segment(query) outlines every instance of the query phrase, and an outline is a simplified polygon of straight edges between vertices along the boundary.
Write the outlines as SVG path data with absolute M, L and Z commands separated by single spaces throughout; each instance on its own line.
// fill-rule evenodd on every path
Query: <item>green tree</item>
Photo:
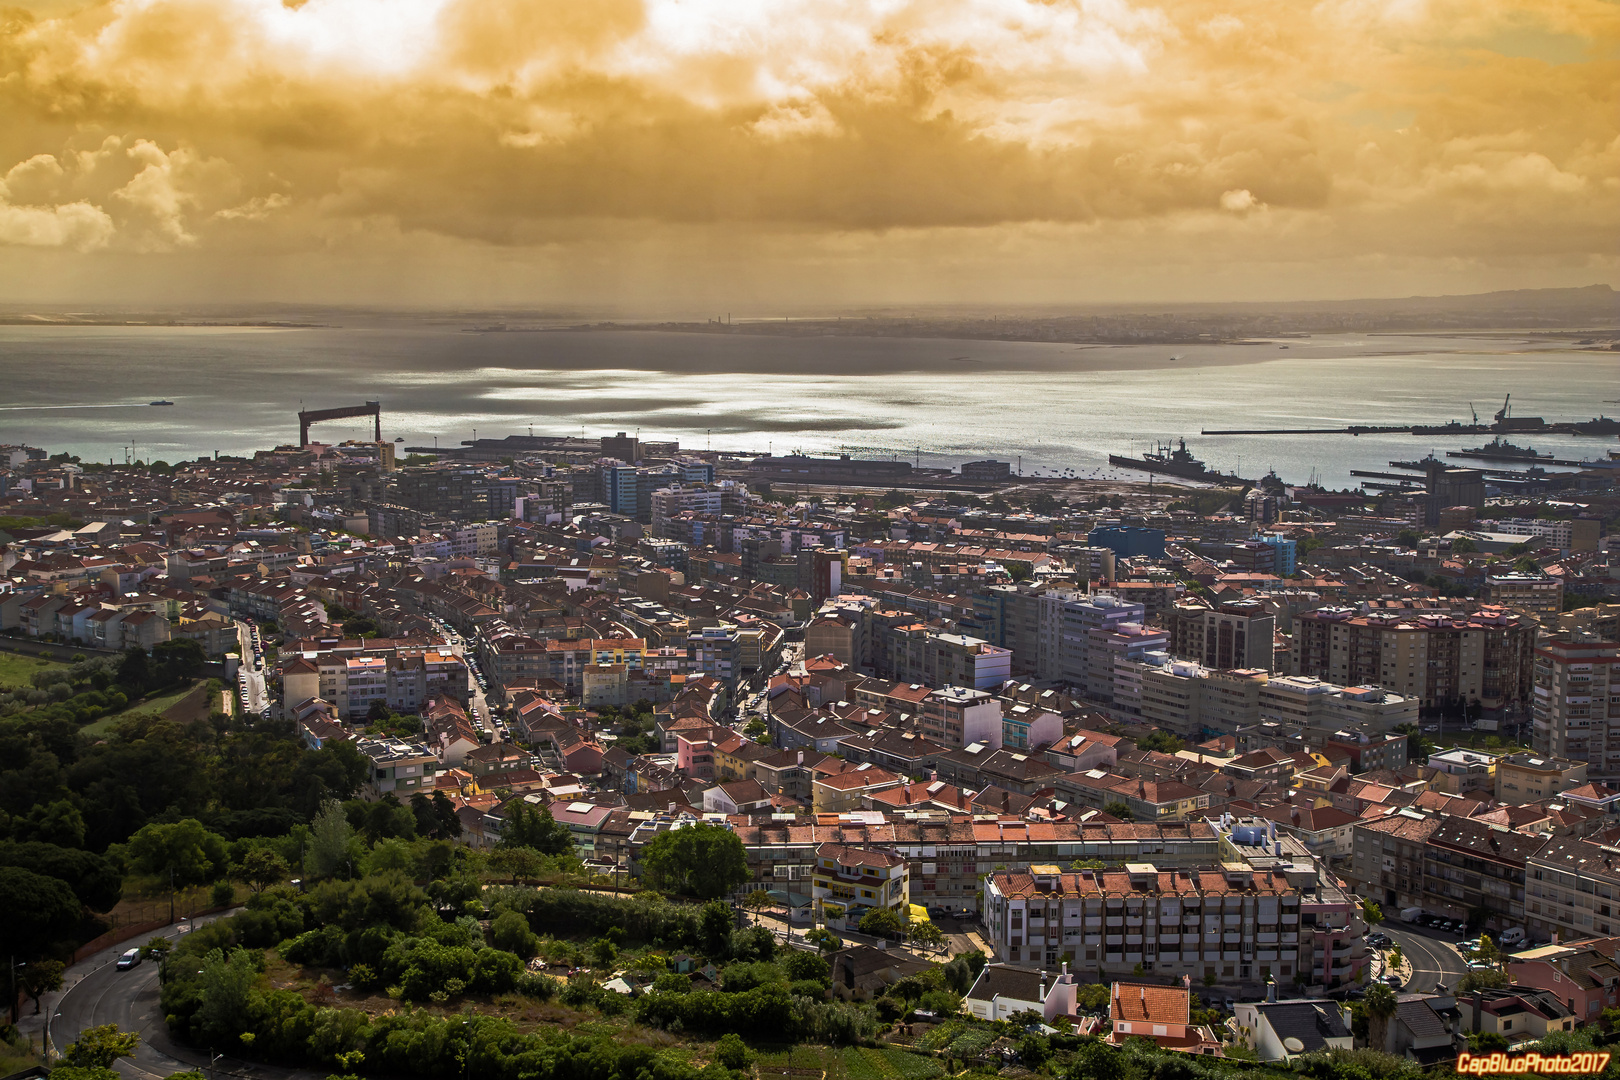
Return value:
M 311 825 L 310 840 L 305 860 L 305 874 L 314 881 L 336 876 L 350 861 L 349 848 L 353 830 L 341 804 L 333 798 L 322 803 L 320 811 Z
M 804 938 L 806 942 L 815 946 L 822 953 L 835 952 L 843 947 L 843 940 L 831 931 L 823 927 L 815 927 L 805 933 Z
M 899 913 L 888 907 L 870 909 L 859 921 L 859 931 L 872 936 L 898 938 L 906 932 L 908 922 Z
M 1097 1038 L 1084 1038 L 1073 1052 L 1067 1076 L 1069 1080 L 1121 1080 L 1124 1074 L 1120 1051 Z
M 1508 1049 L 1509 1043 L 1506 1037 L 1501 1033 L 1492 1031 L 1482 1031 L 1468 1035 L 1469 1049 L 1474 1055 L 1484 1055 Z
M 912 942 L 925 948 L 932 949 L 943 947 L 946 941 L 945 935 L 936 924 L 929 920 L 916 920 L 910 924 L 909 937 Z
M 515 803 L 502 828 L 497 847 L 508 848 L 520 847 L 531 849 L 545 855 L 572 854 L 575 850 L 572 835 L 566 827 L 555 821 L 548 808 L 531 806 L 520 800 Z
M 1498 988 L 1508 986 L 1511 980 L 1506 973 L 1498 969 L 1489 969 L 1485 970 L 1470 971 L 1459 980 L 1455 989 L 1456 993 L 1467 993 L 1477 989 Z
M 1102 812 L 1126 822 L 1131 822 L 1135 820 L 1134 813 L 1127 804 L 1119 800 L 1113 800 L 1106 803 Z
M 150 659 L 145 649 L 138 646 L 126 650 L 120 663 L 116 679 L 117 684 L 128 688 L 132 696 L 143 694 L 150 680 L 151 674 Z
M 200 676 L 208 658 L 200 642 L 184 638 L 174 638 L 155 645 L 151 652 L 151 682 L 157 686 L 168 686 Z
M 290 873 L 290 868 L 286 860 L 278 853 L 268 848 L 255 848 L 244 855 L 241 862 L 234 868 L 233 876 L 248 885 L 253 892 L 260 892 L 265 888 L 286 879 Z
M 736 1033 L 727 1033 L 716 1044 L 713 1056 L 714 1060 L 729 1069 L 736 1071 L 744 1070 L 751 1062 L 752 1054 L 741 1038 Z
M 1375 926 L 1383 921 L 1384 917 L 1379 904 L 1371 900 L 1363 899 L 1362 904 L 1363 920 L 1370 926 Z
M 1175 754 L 1183 748 L 1183 741 L 1170 733 L 1161 730 L 1157 730 L 1137 741 L 1138 749 L 1146 751 L 1153 751 L 1168 754 Z
M 711 957 L 721 957 L 725 954 L 733 926 L 733 918 L 731 908 L 721 900 L 712 900 L 703 906 L 699 918 L 700 932 L 706 953 Z
M 1388 986 L 1378 982 L 1368 988 L 1362 1004 L 1368 1018 L 1369 1035 L 1368 1040 L 1370 1048 L 1381 1051 L 1387 1049 L 1388 1022 L 1395 1014 L 1398 1004 L 1395 992 Z
M 34 1003 L 34 1014 L 38 1015 L 41 1010 L 40 1001 L 44 993 L 60 990 L 63 984 L 64 965 L 58 960 L 43 959 L 27 963 L 19 973 L 19 986 Z
M 513 953 L 526 960 L 537 954 L 539 946 L 539 939 L 530 926 L 528 920 L 521 912 L 505 911 L 495 917 L 491 925 L 491 941 L 495 948 Z
M 746 882 L 749 876 L 745 849 L 739 837 L 729 829 L 718 825 L 697 824 L 661 833 L 642 849 L 643 878 L 655 888 L 706 898 L 716 898 L 730 893 Z
M 205 828 L 197 819 L 187 818 L 171 824 L 147 824 L 131 837 L 124 850 L 131 866 L 139 872 L 168 880 L 175 887 L 208 883 L 216 879 L 227 866 L 225 839 Z
M 490 854 L 488 865 L 490 870 L 501 875 L 511 874 L 513 887 L 517 885 L 520 879 L 532 880 L 544 873 L 547 865 L 545 858 L 531 848 L 521 847 L 498 848 Z
M 196 1022 L 205 1037 L 219 1043 L 233 1042 L 244 1028 L 244 1018 L 249 1017 L 249 999 L 259 974 L 258 958 L 253 951 L 239 947 L 226 956 L 219 948 L 211 951 L 204 957 L 200 979 L 201 1004 L 196 1016 Z
M 83 815 L 72 802 L 62 798 L 45 805 L 36 805 L 29 814 L 20 831 L 30 839 L 67 848 L 81 848 L 84 843 L 86 827 Z
M 141 1040 L 137 1032 L 122 1032 L 116 1024 L 106 1024 L 83 1030 L 75 1041 L 67 1047 L 61 1058 L 62 1064 L 74 1068 L 97 1069 L 109 1069 L 118 1058 L 132 1056 L 135 1052 Z
M 781 959 L 779 964 L 791 982 L 812 981 L 827 981 L 831 975 L 828 961 L 820 955 L 799 950 L 789 950 Z
M 1029 1070 L 1038 1072 L 1051 1056 L 1051 1046 L 1048 1037 L 1034 1033 L 1026 1033 L 1019 1042 L 1017 1048 L 1020 1065 Z
M 1457 554 L 1477 553 L 1479 549 L 1476 543 L 1471 539 L 1467 537 L 1460 537 L 1452 542 L 1451 547 L 1452 553 Z
M 775 905 L 775 901 L 767 890 L 761 889 L 755 889 L 745 897 L 743 903 L 746 908 L 753 913 L 757 924 L 760 914 Z
M 0 867 L 0 937 L 0 955 L 21 959 L 38 957 L 73 933 L 81 917 L 82 905 L 66 882 L 17 867 Z M 14 1000 L 12 1011 L 13 1023 L 16 1017 Z

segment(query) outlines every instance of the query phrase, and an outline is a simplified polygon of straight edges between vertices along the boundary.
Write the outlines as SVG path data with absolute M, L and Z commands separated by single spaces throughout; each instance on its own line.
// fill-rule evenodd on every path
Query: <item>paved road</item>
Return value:
M 242 670 L 247 676 L 248 699 L 244 711 L 255 717 L 259 716 L 270 700 L 263 671 L 254 670 L 261 658 L 254 648 L 251 630 L 245 621 L 237 620 L 239 651 L 242 661 Z
M 1457 981 L 1467 973 L 1467 967 L 1456 947 L 1457 935 L 1438 935 L 1415 926 L 1385 921 L 1376 928 L 1387 934 L 1395 944 L 1400 946 L 1413 968 L 1411 982 L 1403 989 L 1415 992 L 1428 992 L 1441 982 L 1449 989 L 1454 988 Z
M 176 1072 L 209 1071 L 209 1053 L 174 1044 L 168 1035 L 159 1006 L 158 963 L 148 961 L 128 971 L 117 971 L 115 961 L 122 951 L 150 938 L 141 938 L 106 950 L 67 970 L 64 990 L 43 1000 L 44 1015 L 50 1017 L 50 1043 L 57 1054 L 88 1027 L 111 1023 L 141 1035 L 141 1043 L 134 1057 L 117 1061 L 116 1070 L 130 1080 L 159 1080 Z M 249 1080 L 320 1080 L 325 1074 L 278 1068 L 222 1057 L 213 1063 L 213 1074 L 237 1076 Z M 184 923 L 158 935 L 178 939 L 188 930 Z M 221 916 L 199 918 L 199 925 Z

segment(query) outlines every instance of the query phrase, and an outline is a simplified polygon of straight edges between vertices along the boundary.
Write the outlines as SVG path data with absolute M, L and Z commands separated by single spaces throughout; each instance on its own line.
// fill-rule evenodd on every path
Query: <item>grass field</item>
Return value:
M 191 692 L 195 683 L 188 684 L 171 692 L 132 703 L 119 713 L 111 714 L 85 726 L 82 730 L 85 734 L 96 735 L 106 733 L 114 722 L 124 716 L 135 713 L 161 713 L 177 703 Z
M 54 668 L 66 669 L 69 665 L 48 661 L 41 662 L 38 658 L 17 653 L 0 652 L 0 686 L 25 687 L 30 685 L 30 677 L 33 673 Z

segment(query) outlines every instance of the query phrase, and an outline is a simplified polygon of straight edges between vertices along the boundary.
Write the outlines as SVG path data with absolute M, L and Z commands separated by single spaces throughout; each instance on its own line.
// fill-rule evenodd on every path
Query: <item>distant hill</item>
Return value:
M 1367 298 L 1350 300 L 1202 305 L 1206 310 L 1224 308 L 1251 311 L 1337 311 L 1440 312 L 1445 311 L 1502 313 L 1512 311 L 1552 313 L 1587 312 L 1612 318 L 1620 316 L 1620 296 L 1609 284 L 1594 284 L 1582 287 L 1505 290 L 1485 293 L 1394 298 Z

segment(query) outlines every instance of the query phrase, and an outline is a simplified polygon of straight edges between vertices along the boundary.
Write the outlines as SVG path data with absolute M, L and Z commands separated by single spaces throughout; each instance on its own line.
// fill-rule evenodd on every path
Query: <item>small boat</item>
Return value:
M 173 406 L 175 402 L 168 400 L 164 400 L 160 399 L 149 402 L 149 406 Z

